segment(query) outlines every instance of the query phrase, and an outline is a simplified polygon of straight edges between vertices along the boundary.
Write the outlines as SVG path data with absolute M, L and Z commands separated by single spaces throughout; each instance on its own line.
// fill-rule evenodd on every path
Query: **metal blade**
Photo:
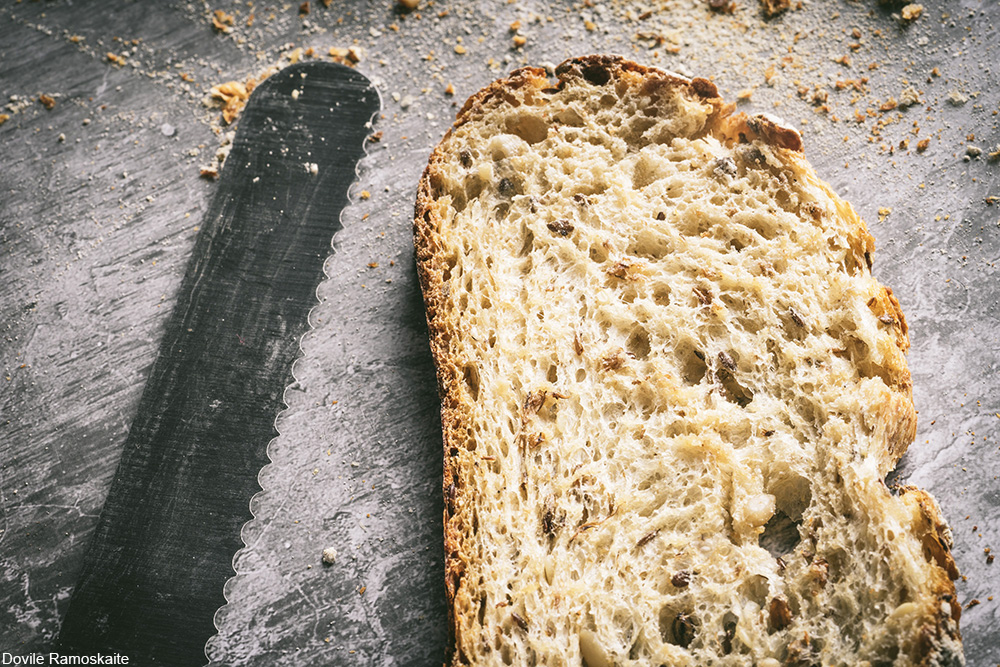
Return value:
M 276 434 L 274 424 L 291 371 L 331 246 L 372 119 L 379 108 L 379 96 L 364 75 L 336 64 L 316 62 L 292 66 L 269 78 L 254 91 L 242 118 L 216 193 L 202 225 L 180 292 L 149 378 L 60 633 L 58 646 L 64 653 L 89 654 L 116 652 L 130 656 L 130 664 L 205 664 L 204 643 L 214 633 L 213 614 L 224 603 L 223 584 L 233 574 L 232 555 L 241 547 L 240 528 L 250 518 L 249 501 L 259 487 L 256 474 L 267 461 L 265 447 Z

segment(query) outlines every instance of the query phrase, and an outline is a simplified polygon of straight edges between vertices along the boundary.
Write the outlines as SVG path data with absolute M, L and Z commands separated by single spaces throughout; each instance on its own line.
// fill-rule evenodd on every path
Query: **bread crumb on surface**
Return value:
M 251 78 L 247 83 L 239 81 L 230 81 L 214 86 L 210 89 L 210 96 L 221 105 L 223 118 L 226 124 L 230 124 L 238 117 L 256 84 L 255 80 Z
M 760 3 L 766 17 L 773 17 L 788 10 L 791 6 L 791 0 L 760 0 Z
M 227 13 L 223 10 L 219 9 L 213 12 L 211 20 L 213 28 L 218 32 L 226 34 L 230 33 L 234 24 L 234 19 L 233 15 Z
M 331 547 L 326 547 L 322 552 L 322 560 L 323 564 L 328 565 L 332 565 L 336 562 L 337 552 L 335 548 Z
M 968 100 L 968 96 L 955 89 L 948 91 L 948 102 L 954 106 L 961 106 L 965 104 Z
M 900 14 L 901 18 L 905 21 L 913 21 L 919 18 L 922 14 L 924 10 L 924 6 L 921 4 L 908 4 L 901 9 Z

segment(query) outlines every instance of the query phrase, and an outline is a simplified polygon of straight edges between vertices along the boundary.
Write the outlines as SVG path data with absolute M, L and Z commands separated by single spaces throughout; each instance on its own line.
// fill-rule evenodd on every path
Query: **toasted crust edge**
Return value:
M 929 587 L 932 600 L 928 610 L 928 618 L 918 631 L 916 651 L 920 667 L 939 667 L 965 665 L 961 644 L 962 639 L 959 624 L 962 608 L 958 598 L 954 582 L 960 575 L 956 563 L 951 555 L 952 535 L 936 501 L 929 493 L 915 486 L 907 485 L 899 488 L 900 498 L 912 508 L 917 516 L 915 535 L 920 540 L 925 551 L 937 563 L 937 568 L 931 570 L 932 581 Z
M 445 549 L 445 581 L 448 617 L 448 665 L 470 664 L 462 649 L 462 629 L 456 609 L 462 579 L 469 561 L 461 551 L 460 533 L 451 523 L 457 505 L 463 502 L 466 490 L 457 484 L 459 471 L 449 460 L 467 435 L 462 423 L 461 369 L 448 347 L 451 326 L 441 317 L 446 298 L 443 287 L 444 256 L 436 250 L 435 230 L 440 219 L 435 204 L 433 180 L 438 164 L 446 160 L 444 149 L 455 129 L 479 116 L 490 101 L 527 86 L 541 90 L 552 86 L 543 68 L 523 67 L 493 82 L 468 98 L 456 117 L 456 121 L 433 150 L 419 182 L 413 224 L 416 269 L 424 300 L 432 354 L 437 371 L 444 448 L 443 478 Z M 564 86 L 569 77 L 582 77 L 590 81 L 623 77 L 625 73 L 651 78 L 656 85 L 685 86 L 690 93 L 716 105 L 714 133 L 736 144 L 757 138 L 785 155 L 789 162 L 810 175 L 839 206 L 848 210 L 858 226 L 866 262 L 875 244 L 862 219 L 820 179 L 802 159 L 803 145 L 800 133 L 773 116 L 734 113 L 735 105 L 724 103 L 714 83 L 704 78 L 691 79 L 656 68 L 645 66 L 616 55 L 591 55 L 568 59 L 556 67 L 557 87 Z M 916 503 L 927 528 L 920 537 L 930 548 L 938 567 L 932 589 L 935 599 L 949 606 L 950 615 L 934 614 L 936 621 L 926 623 L 919 634 L 921 667 L 964 664 L 958 622 L 961 611 L 953 581 L 959 574 L 950 553 L 951 536 L 933 496 L 915 487 L 903 487 L 900 494 Z M 894 467 L 915 436 L 916 415 L 911 403 L 909 414 L 899 416 L 899 425 L 888 443 L 889 469 Z M 899 348 L 904 352 L 909 346 L 907 323 L 893 294 L 887 287 L 885 297 L 901 326 Z

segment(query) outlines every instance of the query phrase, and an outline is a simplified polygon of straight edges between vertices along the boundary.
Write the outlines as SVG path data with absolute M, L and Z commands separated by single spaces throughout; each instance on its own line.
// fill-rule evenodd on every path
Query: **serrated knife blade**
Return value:
M 266 446 L 273 437 L 285 387 L 293 381 L 292 369 L 329 253 L 373 117 L 380 107 L 378 94 L 364 75 L 334 63 L 311 62 L 292 66 L 270 77 L 254 90 L 240 120 L 231 151 L 202 224 L 180 291 L 143 393 L 57 641 L 58 651 L 79 655 L 122 653 L 134 664 L 204 665 L 204 642 L 215 633 L 213 614 L 224 604 L 223 585 L 233 573 L 232 557 L 242 546 L 239 530 L 250 517 L 249 501 L 259 487 L 256 474 L 267 463 Z

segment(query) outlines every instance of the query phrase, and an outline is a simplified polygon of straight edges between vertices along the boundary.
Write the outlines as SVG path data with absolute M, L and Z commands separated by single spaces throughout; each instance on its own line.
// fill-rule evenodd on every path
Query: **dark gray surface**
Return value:
M 999 145 L 1000 7 L 994 2 L 925 2 L 925 15 L 907 27 L 869 2 L 818 2 L 766 23 L 749 0 L 732 16 L 712 16 L 696 2 L 649 3 L 650 18 L 637 19 L 648 6 L 608 1 L 588 8 L 565 2 L 441 2 L 418 18 L 398 15 L 381 1 L 312 4 L 309 16 L 299 17 L 297 3 L 257 8 L 254 26 L 246 29 L 247 5 L 212 4 L 238 15 L 232 35 L 214 33 L 206 5 L 116 3 L 112 10 L 59 1 L 0 7 L 0 95 L 61 94 L 52 112 L 35 102 L 0 127 L 0 329 L 0 649 L 26 652 L 44 647 L 57 631 L 148 373 L 213 185 L 197 178 L 198 166 L 218 145 L 199 100 L 212 84 L 244 76 L 277 61 L 284 45 L 313 46 L 318 54 L 355 41 L 366 50 L 359 68 L 378 83 L 387 109 L 355 190 L 372 193 L 347 209 L 308 334 L 271 455 L 241 553 L 207 653 L 219 664 L 431 665 L 444 658 L 439 439 L 434 386 L 411 255 L 409 218 L 417 179 L 428 154 L 467 95 L 522 62 L 551 63 L 586 52 L 615 52 L 687 74 L 712 75 L 729 100 L 746 87 L 755 92 L 740 108 L 777 113 L 802 129 L 808 159 L 867 219 L 878 244 L 874 271 L 898 296 L 911 328 L 910 362 L 920 417 L 917 440 L 902 462 L 900 477 L 934 492 L 954 529 L 961 601 L 980 600 L 962 616 L 969 665 L 998 664 L 998 564 L 987 565 L 984 547 L 1000 548 L 1000 398 L 997 377 L 1000 329 L 996 262 L 1000 260 L 1000 205 L 988 206 L 983 197 L 1000 194 L 1000 164 L 986 162 L 986 149 Z M 910 83 L 920 89 L 922 104 L 904 111 L 873 111 Z M 798 96 L 799 87 L 826 83 L 835 122 Z M 113 37 L 142 40 L 124 68 L 110 66 L 103 54 L 123 48 Z M 529 41 L 523 52 L 511 50 L 508 26 L 517 19 Z M 834 89 L 834 80 L 870 77 L 862 91 Z M 331 545 L 339 551 L 336 565 L 322 567 L 319 552 Z M 984 149 L 982 157 L 963 161 L 968 143 Z M 947 101 L 951 90 L 968 97 L 962 105 Z M 927 152 L 916 154 L 915 142 L 930 136 Z M 763 71 L 772 64 L 777 74 L 768 86 Z M 855 124 L 854 109 L 875 114 Z M 663 36 L 662 47 L 636 34 Z M 442 93 L 449 81 L 458 91 L 453 99 Z M 167 121 L 177 129 L 170 138 L 160 131 Z M 849 52 L 850 68 L 832 61 Z M 460 35 L 467 54 L 452 50 Z M 908 137 L 911 147 L 887 152 Z M 880 223 L 878 208 L 893 209 Z

